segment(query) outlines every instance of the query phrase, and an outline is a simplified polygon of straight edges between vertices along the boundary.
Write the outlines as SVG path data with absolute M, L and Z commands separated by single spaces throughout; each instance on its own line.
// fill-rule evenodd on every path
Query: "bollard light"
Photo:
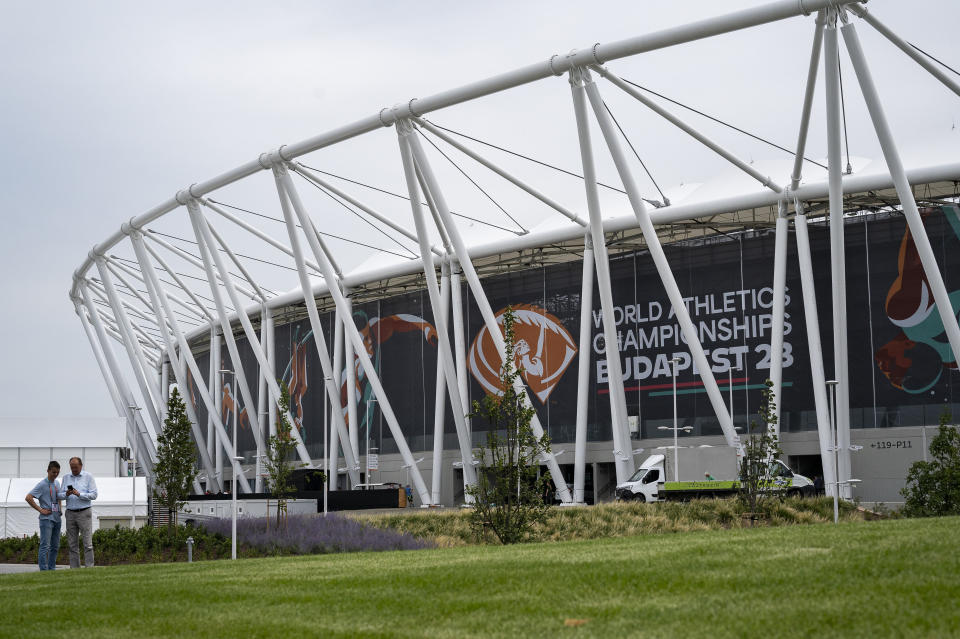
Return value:
M 188 563 L 192 563 L 192 557 L 194 540 L 191 536 L 186 539 L 188 558 Z

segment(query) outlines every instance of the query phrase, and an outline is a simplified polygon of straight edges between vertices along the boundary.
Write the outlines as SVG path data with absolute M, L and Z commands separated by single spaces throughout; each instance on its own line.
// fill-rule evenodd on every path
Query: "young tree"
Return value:
M 775 429 L 778 419 L 776 415 L 776 406 L 773 400 L 772 382 L 768 379 L 765 383 L 765 387 L 761 392 L 761 401 L 758 415 L 763 423 L 759 426 L 756 421 L 751 421 L 750 432 L 744 443 L 744 452 L 740 465 L 739 498 L 749 513 L 755 513 L 761 510 L 764 502 L 772 498 L 782 499 L 784 491 L 775 489 L 776 471 L 778 466 L 773 463 L 782 453 L 778 436 Z
M 931 441 L 929 450 L 932 460 L 914 462 L 907 473 L 907 486 L 900 492 L 905 498 L 903 513 L 907 516 L 915 517 L 960 515 L 960 430 L 955 426 L 947 425 L 951 418 L 950 413 L 945 412 L 941 415 L 938 433 Z
M 281 390 L 281 395 L 277 407 L 277 415 L 276 434 L 270 437 L 267 449 L 265 467 L 267 478 L 267 490 L 277 501 L 277 523 L 286 523 L 287 501 L 294 490 L 291 479 L 294 470 L 304 465 L 290 460 L 296 448 L 296 441 L 292 434 L 293 426 L 287 418 L 290 402 L 289 388 L 285 382 L 278 380 Z
M 168 401 L 167 413 L 162 431 L 157 438 L 157 460 L 154 467 L 155 481 L 153 491 L 156 498 L 171 514 L 169 525 L 172 529 L 177 523 L 177 515 L 183 502 L 190 493 L 192 484 L 198 473 L 196 466 L 197 456 L 196 447 L 191 435 L 191 424 L 186 414 L 185 404 L 175 387 Z
M 477 483 L 466 490 L 474 500 L 474 507 L 470 517 L 471 525 L 479 536 L 489 527 L 502 544 L 517 543 L 527 538 L 533 525 L 544 518 L 547 506 L 543 497 L 548 480 L 546 476 L 538 477 L 539 458 L 551 449 L 548 436 L 536 437 L 529 426 L 536 410 L 528 404 L 525 393 L 514 388 L 521 374 L 514 361 L 514 314 L 508 306 L 503 323 L 506 354 L 500 372 L 500 384 L 503 390 L 501 395 L 486 395 L 481 403 L 474 402 L 471 417 L 484 417 L 490 425 L 486 445 L 480 445 Z

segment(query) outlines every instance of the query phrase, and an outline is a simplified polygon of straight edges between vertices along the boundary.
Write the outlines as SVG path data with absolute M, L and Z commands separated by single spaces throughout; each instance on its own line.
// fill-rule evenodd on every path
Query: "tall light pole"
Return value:
M 678 422 L 677 401 L 676 368 L 679 358 L 671 358 L 671 367 L 673 394 L 673 423 L 674 445 L 674 481 L 679 482 L 678 461 Z M 688 432 L 693 429 L 689 427 L 683 427 Z
M 135 435 L 133 439 L 133 453 L 132 458 L 128 461 L 131 465 L 132 489 L 131 508 L 131 518 L 130 527 L 132 531 L 136 526 L 136 468 L 138 453 L 139 428 L 136 418 L 136 412 L 143 409 L 131 403 L 128 407 L 130 411 L 132 424 Z
M 406 477 L 404 485 L 404 489 L 409 483 L 409 470 L 413 464 L 418 464 L 423 461 L 426 457 L 421 457 L 421 458 L 414 460 L 412 464 L 405 464 L 401 466 L 406 472 Z
M 734 413 L 734 397 L 733 388 L 732 373 L 734 370 L 731 363 L 728 368 L 728 383 L 729 405 L 729 411 L 731 419 L 731 425 L 734 421 L 733 419 Z M 739 367 L 737 371 L 741 370 Z
M 328 448 L 328 409 L 329 399 L 325 393 L 323 399 L 324 410 L 323 417 L 324 446 L 323 450 L 324 468 L 323 512 L 325 518 L 328 513 L 328 487 L 330 476 Z M 324 384 L 326 388 L 328 382 L 332 380 L 332 377 L 324 376 Z
M 836 406 L 836 387 L 840 382 L 832 380 L 825 382 L 829 388 L 831 397 L 830 404 L 831 413 L 830 418 L 832 445 L 830 449 L 833 453 L 835 476 L 833 502 L 834 500 L 834 523 L 837 524 L 839 517 L 839 493 L 842 485 L 853 485 L 861 482 L 861 480 L 848 477 L 845 479 L 841 479 L 838 472 L 839 464 L 839 453 L 842 449 L 838 440 Z M 859 445 L 849 445 L 848 450 L 856 452 L 864 448 Z
M 221 369 L 221 389 L 223 384 L 223 376 L 227 374 L 232 375 L 233 381 L 233 386 L 231 390 L 233 420 L 232 452 L 233 470 L 233 477 L 231 489 L 232 514 L 231 535 L 231 559 L 235 560 L 237 556 L 237 473 L 240 459 L 237 455 L 237 418 L 239 410 L 238 399 L 236 393 L 237 381 L 235 372 L 228 369 Z
M 826 382 L 830 395 L 830 422 L 833 458 L 834 466 L 834 479 L 835 477 L 833 498 L 834 524 L 838 523 L 839 507 L 839 500 L 840 480 L 838 472 L 838 456 L 839 448 L 837 444 L 837 426 L 836 403 L 836 386 L 840 383 L 836 380 L 830 380 Z

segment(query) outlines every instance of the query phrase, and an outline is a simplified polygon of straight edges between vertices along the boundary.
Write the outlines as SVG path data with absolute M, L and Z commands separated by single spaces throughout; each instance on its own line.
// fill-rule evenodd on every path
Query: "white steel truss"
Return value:
M 615 465 L 617 481 L 624 481 L 635 468 L 611 281 L 609 235 L 638 229 L 686 342 L 674 356 L 698 375 L 727 445 L 740 447 L 740 439 L 658 234 L 666 226 L 760 207 L 774 208 L 775 252 L 769 276 L 773 293 L 770 380 L 778 412 L 782 401 L 787 256 L 791 221 L 795 235 L 821 456 L 827 488 L 850 498 L 850 382 L 848 369 L 844 197 L 877 189 L 895 189 L 955 360 L 960 362 L 960 329 L 911 185 L 960 180 L 960 163 L 907 168 L 902 161 L 853 20 L 869 25 L 958 97 L 960 83 L 854 0 L 779 0 L 769 4 L 641 36 L 575 51 L 428 97 L 412 99 L 314 137 L 267 152 L 237 168 L 190 187 L 129 222 L 92 250 L 75 274 L 71 296 L 118 414 L 126 420 L 128 436 L 143 452 L 143 467 L 152 475 L 155 445 L 172 380 L 185 392 L 193 387 L 208 416 L 203 430 L 191 400 L 187 404 L 207 490 L 221 490 L 224 453 L 242 490 L 262 490 L 261 464 L 269 436 L 275 434 L 279 397 L 275 325 L 283 311 L 303 305 L 323 372 L 325 401 L 331 406 L 329 465 L 336 470 L 341 456 L 350 485 L 361 483 L 360 400 L 356 389 L 366 383 L 379 410 L 391 433 L 421 504 L 436 505 L 443 499 L 445 407 L 452 409 L 465 488 L 475 482 L 474 436 L 469 418 L 469 380 L 463 282 L 501 358 L 505 346 L 478 267 L 487 258 L 582 240 L 582 259 L 573 473 L 570 490 L 553 452 L 544 458 L 562 503 L 585 502 L 592 313 L 596 288 L 608 374 L 612 446 L 607 459 Z M 617 75 L 609 65 L 621 59 L 787 19 L 815 18 L 792 172 L 778 183 Z M 516 174 L 425 117 L 429 114 L 523 85 L 567 75 L 574 105 L 570 133 L 576 130 L 585 196 L 584 211 L 562 204 L 562 198 Z M 355 301 L 382 282 L 416 275 L 425 290 L 437 335 L 437 368 L 433 389 L 433 428 L 428 486 L 353 317 Z M 712 201 L 667 205 L 649 211 L 594 74 L 763 185 L 754 192 Z M 471 242 L 450 207 L 440 178 L 419 139 L 436 139 L 561 216 L 562 224 L 516 232 L 487 243 Z M 396 167 L 405 181 L 413 228 L 301 160 L 306 154 L 396 125 L 400 154 Z M 298 193 L 294 177 L 317 187 L 417 256 L 344 272 L 340 257 L 324 239 L 325 226 Z M 833 377 L 837 380 L 837 474 L 833 473 L 829 409 L 809 241 L 807 202 L 826 199 L 830 233 Z M 838 64 L 842 37 L 888 168 L 888 175 L 846 175 L 842 154 L 841 91 Z M 212 192 L 270 170 L 289 244 L 283 243 L 210 198 Z M 213 226 L 211 211 L 283 255 L 299 284 L 278 296 L 265 287 L 222 231 Z M 240 397 L 246 409 L 256 447 L 253 488 L 235 459 L 222 411 L 221 346 L 228 350 Z M 828 173 L 826 181 L 802 182 L 802 171 L 820 64 L 823 68 Z M 597 165 L 607 156 L 616 170 L 632 214 L 604 218 Z M 198 255 L 176 246 L 149 227 L 154 222 L 185 207 Z M 201 272 L 212 297 L 202 298 L 167 260 L 171 254 Z M 139 396 L 134 395 L 114 354 L 112 340 L 122 343 Z M 309 467 L 322 465 L 294 427 L 298 458 Z M 244 370 L 236 335 L 241 333 L 256 361 L 257 371 Z M 319 301 L 332 312 L 331 355 L 320 319 Z M 136 260 L 123 260 L 109 252 L 128 238 Z M 209 347 L 209 368 L 204 380 L 194 355 Z M 598 127 L 606 154 L 598 152 L 590 128 Z M 531 426 L 537 435 L 545 431 L 536 415 Z

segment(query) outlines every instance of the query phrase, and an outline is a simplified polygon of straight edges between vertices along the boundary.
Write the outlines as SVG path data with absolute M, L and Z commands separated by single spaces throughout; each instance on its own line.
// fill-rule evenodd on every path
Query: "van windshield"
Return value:
M 632 482 L 640 481 L 640 480 L 649 469 L 645 468 L 641 468 L 634 473 L 627 481 Z

